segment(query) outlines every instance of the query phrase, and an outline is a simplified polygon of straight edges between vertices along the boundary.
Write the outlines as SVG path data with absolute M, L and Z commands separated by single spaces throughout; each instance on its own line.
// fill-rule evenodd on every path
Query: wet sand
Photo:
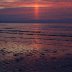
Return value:
M 0 71 L 3 72 L 71 72 L 72 70 L 72 24 L 62 23 L 12 23 L 14 24 L 10 23 L 0 23 Z

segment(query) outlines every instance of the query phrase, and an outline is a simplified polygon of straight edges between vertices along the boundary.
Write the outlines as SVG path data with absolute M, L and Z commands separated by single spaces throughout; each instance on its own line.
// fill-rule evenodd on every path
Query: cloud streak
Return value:
M 17 2 L 17 0 L 0 0 L 0 2 Z
M 72 0 L 41 0 L 43 1 L 54 2 L 72 2 Z
M 57 7 L 55 6 L 62 7 L 72 7 L 72 0 L 37 0 L 39 1 L 35 0 L 0 0 L 0 9 L 8 8 L 12 8 L 16 7 L 14 8 L 19 7 L 33 7 L 36 1 L 37 1 L 37 2 L 39 5 L 40 6 L 44 5 L 46 7 Z
M 35 2 L 36 0 L 0 0 L 0 2 Z M 44 1 L 49 2 L 72 2 L 72 0 L 38 0 L 40 2 Z
M 31 3 L 27 2 L 29 3 L 19 2 L 6 2 L 8 3 L 4 2 L 2 3 L 0 3 L 0 9 L 8 8 L 12 8 L 16 7 L 14 8 L 19 7 L 35 7 L 36 6 L 35 3 Z M 57 2 L 59 3 L 53 2 L 39 2 L 38 5 L 38 7 L 52 7 L 50 8 L 54 7 L 52 8 L 59 7 L 72 7 L 72 2 Z

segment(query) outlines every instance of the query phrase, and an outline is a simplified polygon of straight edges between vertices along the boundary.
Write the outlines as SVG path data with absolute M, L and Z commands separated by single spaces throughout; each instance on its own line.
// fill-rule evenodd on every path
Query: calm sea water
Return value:
M 5 64 L 5 66 L 7 65 L 9 68 L 8 69 L 6 66 L 6 69 L 7 70 L 11 70 L 8 72 L 12 72 L 12 67 L 13 69 L 13 71 L 18 72 L 22 72 L 24 71 L 24 64 L 26 68 L 27 67 L 27 68 L 26 70 L 25 68 L 25 72 L 48 72 L 48 71 L 50 72 L 54 72 L 54 69 L 53 71 L 52 66 L 56 65 L 55 66 L 55 67 L 59 65 L 55 64 L 57 65 L 51 63 L 51 64 L 48 65 L 47 61 L 48 62 L 52 60 L 65 59 L 63 58 L 68 57 L 72 58 L 72 24 L 68 23 L 70 24 L 64 23 L 0 23 L 0 61 L 9 61 Z M 2 63 L 4 62 L 0 62 L 0 64 L 2 67 L 2 72 L 5 72 L 5 71 L 3 71 L 3 67 Z M 49 67 L 50 66 L 51 68 L 52 69 L 47 70 L 46 68 L 47 66 Z M 42 71 L 40 67 L 41 65 L 45 70 Z M 36 70 L 36 68 L 38 65 L 39 67 Z M 21 71 L 21 68 L 23 68 L 23 71 Z M 20 62 L 19 61 L 19 60 L 24 60 Z M 29 70 L 30 71 L 27 71 L 28 68 Z M 11 66 L 9 67 L 10 66 L 8 65 L 13 65 Z M 9 64 L 8 62 L 9 62 L 11 63 Z M 17 61 L 19 63 L 16 63 Z M 70 60 L 69 62 L 71 63 Z M 32 67 L 34 66 L 35 68 Z M 16 62 L 14 62 L 15 60 Z M 19 64 L 19 68 L 18 66 Z M 17 69 L 16 67 L 17 65 Z M 44 64 L 41 64 L 42 63 Z M 28 67 L 29 65 L 29 68 Z M 18 68 L 18 71 L 17 70 Z

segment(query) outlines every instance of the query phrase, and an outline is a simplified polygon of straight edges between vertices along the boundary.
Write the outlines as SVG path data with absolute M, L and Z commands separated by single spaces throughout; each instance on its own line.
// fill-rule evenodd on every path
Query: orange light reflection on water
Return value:
M 42 44 L 40 44 L 41 40 L 39 38 L 41 37 L 38 35 L 33 35 L 33 39 L 34 38 L 32 45 L 34 49 L 35 47 L 36 51 L 38 49 L 39 50 L 42 46 Z M 35 32 L 39 32 L 41 30 L 38 30 L 42 27 L 41 26 L 40 24 L 33 24 L 32 27 L 34 27 L 38 28 L 33 31 Z

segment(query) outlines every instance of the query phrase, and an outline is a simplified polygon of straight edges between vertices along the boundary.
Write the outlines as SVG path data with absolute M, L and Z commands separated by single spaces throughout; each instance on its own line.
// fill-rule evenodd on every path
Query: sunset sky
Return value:
M 0 0 L 0 22 L 3 21 L 18 21 L 33 20 L 68 20 L 69 21 L 70 20 L 71 22 L 72 18 L 72 0 Z

